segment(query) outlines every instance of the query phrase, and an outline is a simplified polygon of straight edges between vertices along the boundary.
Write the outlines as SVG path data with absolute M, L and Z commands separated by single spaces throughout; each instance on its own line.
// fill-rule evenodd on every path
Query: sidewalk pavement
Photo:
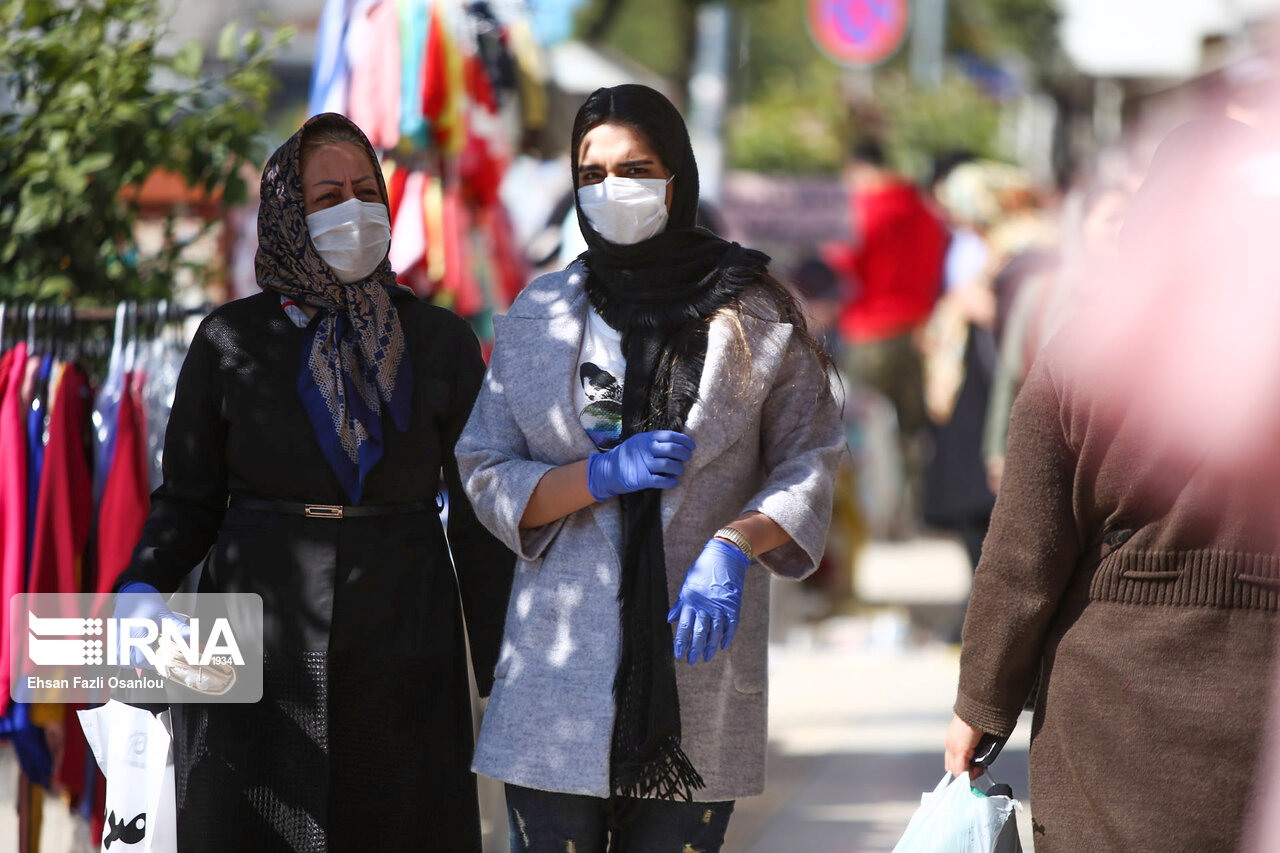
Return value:
M 942 642 L 957 632 L 971 585 L 971 571 L 963 547 L 949 538 L 931 537 L 896 543 L 872 542 L 859 554 L 853 584 L 856 599 L 864 606 L 855 614 L 807 624 L 796 616 L 805 610 L 799 587 L 775 580 L 773 636 L 779 640 L 770 647 L 770 723 L 769 768 L 765 794 L 738 802 L 723 853 L 877 853 L 892 850 L 925 792 L 933 789 L 943 775 L 943 746 L 958 678 L 959 646 Z M 992 770 L 994 778 L 1010 784 L 1025 808 L 1017 817 L 1024 850 L 1032 853 L 1027 776 L 1030 716 L 1026 714 Z
M 867 618 L 827 620 L 809 638 L 771 647 L 770 678 L 770 750 L 766 794 L 738 802 L 724 853 L 877 853 L 891 851 L 919 803 L 920 794 L 933 789 L 943 775 L 943 741 L 950 718 L 958 669 L 958 648 L 938 643 L 883 645 L 880 638 L 901 636 L 894 610 Z M 993 768 L 996 779 L 1011 784 L 1025 809 L 1017 817 L 1025 851 L 1031 852 L 1030 805 L 1027 799 L 1027 755 L 1030 719 L 1025 717 Z

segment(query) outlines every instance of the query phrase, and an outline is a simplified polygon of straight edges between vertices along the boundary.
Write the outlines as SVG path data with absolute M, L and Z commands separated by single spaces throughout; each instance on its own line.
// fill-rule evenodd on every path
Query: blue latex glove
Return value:
M 750 563 L 744 552 L 725 540 L 712 538 L 687 573 L 677 600 L 668 615 L 668 622 L 679 620 L 674 640 L 674 653 L 677 658 L 687 657 L 687 662 L 694 665 L 700 657 L 705 661 L 711 661 L 717 649 L 727 648 L 736 632 L 740 614 L 745 575 Z
M 676 431 L 660 430 L 636 434 L 606 452 L 592 455 L 588 462 L 588 490 L 597 501 L 604 501 L 619 495 L 651 488 L 667 489 L 675 486 L 684 470 L 684 463 L 690 460 L 695 444 L 691 438 Z
M 190 628 L 186 621 L 172 612 L 168 607 L 165 599 L 155 587 L 142 582 L 131 582 L 122 587 L 116 595 L 113 616 L 118 619 L 128 618 L 149 619 L 156 624 L 158 638 L 164 630 L 165 622 L 174 625 L 183 637 L 189 637 Z M 137 647 L 131 647 L 129 665 L 138 668 L 154 669 Z M 130 635 L 137 637 L 144 636 L 143 629 L 134 627 L 130 629 Z

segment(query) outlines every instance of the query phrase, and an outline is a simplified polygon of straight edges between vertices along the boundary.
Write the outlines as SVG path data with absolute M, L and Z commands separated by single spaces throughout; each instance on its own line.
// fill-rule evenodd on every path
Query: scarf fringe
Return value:
M 682 749 L 677 738 L 671 737 L 658 750 L 652 760 L 643 764 L 621 763 L 615 769 L 614 792 L 616 796 L 692 802 L 694 791 L 705 787 L 705 782 Z

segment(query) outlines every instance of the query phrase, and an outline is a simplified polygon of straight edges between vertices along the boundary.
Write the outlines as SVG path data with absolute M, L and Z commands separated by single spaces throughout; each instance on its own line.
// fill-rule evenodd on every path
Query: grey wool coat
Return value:
M 551 468 L 580 460 L 597 451 L 574 411 L 572 391 L 587 312 L 583 266 L 577 264 L 534 280 L 495 324 L 496 344 L 483 387 L 455 450 L 464 486 L 482 523 L 519 555 L 495 680 L 473 761 L 476 772 L 525 787 L 603 797 L 610 793 L 609 757 L 615 706 L 612 690 L 620 655 L 621 630 L 619 612 L 621 514 L 617 499 L 599 503 L 539 528 L 521 530 L 517 524 L 538 481 Z M 762 793 L 766 742 L 768 571 L 794 579 L 810 574 L 822 555 L 830 515 L 834 474 L 846 442 L 824 369 L 802 346 L 790 325 L 741 316 L 741 325 L 720 316 L 713 320 L 699 394 L 685 425 L 697 446 L 678 487 L 663 492 L 662 511 L 669 600 L 675 601 L 686 572 L 715 530 L 749 510 L 761 511 L 781 526 L 793 540 L 761 556 L 747 573 L 740 627 L 730 647 L 708 663 L 676 664 L 684 749 L 707 783 L 696 798 L 710 802 Z

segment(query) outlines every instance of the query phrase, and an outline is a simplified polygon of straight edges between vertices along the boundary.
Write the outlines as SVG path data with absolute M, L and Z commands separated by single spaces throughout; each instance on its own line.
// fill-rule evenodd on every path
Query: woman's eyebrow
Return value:
M 639 159 L 635 160 L 631 160 L 622 162 L 618 164 L 621 167 L 630 167 L 646 165 L 653 165 L 654 161 L 651 159 Z
M 345 183 L 339 180 L 327 179 L 324 179 L 313 182 L 312 187 L 327 186 L 341 186 Z M 361 177 L 356 178 L 352 181 L 353 185 L 365 182 L 377 180 L 371 175 L 366 175 Z

